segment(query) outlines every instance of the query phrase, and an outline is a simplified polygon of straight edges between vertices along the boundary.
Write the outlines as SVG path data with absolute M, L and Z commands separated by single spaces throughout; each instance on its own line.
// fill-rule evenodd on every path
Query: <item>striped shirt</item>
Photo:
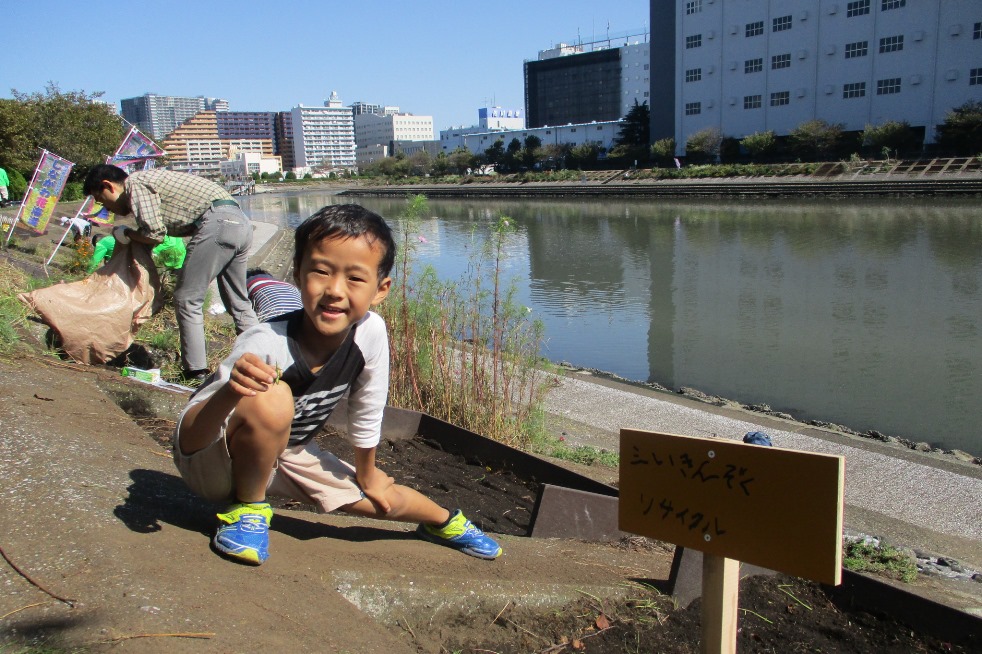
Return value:
M 182 414 L 192 406 L 211 397 L 228 382 L 234 364 L 245 353 L 255 354 L 282 371 L 282 379 L 291 389 L 294 400 L 294 413 L 289 440 L 290 445 L 302 444 L 310 440 L 326 422 L 342 397 L 348 394 L 347 415 L 348 422 L 347 437 L 354 446 L 361 448 L 375 447 L 379 443 L 383 413 L 387 398 L 389 374 L 389 350 L 385 321 L 372 311 L 351 328 L 343 343 L 316 373 L 312 372 L 305 360 L 297 337 L 304 319 L 303 311 L 298 311 L 250 328 L 237 337 L 231 353 L 204 385 L 193 394 Z
M 281 315 L 303 308 L 299 290 L 291 284 L 276 279 L 269 275 L 259 274 L 248 277 L 246 281 L 248 295 L 259 322 L 264 322 Z
M 220 185 L 196 175 L 159 170 L 133 172 L 124 182 L 124 189 L 128 193 L 133 214 L 136 219 L 140 233 L 159 241 L 166 235 L 177 236 L 188 236 L 194 232 L 193 222 L 210 208 L 214 200 L 232 200 L 232 196 Z

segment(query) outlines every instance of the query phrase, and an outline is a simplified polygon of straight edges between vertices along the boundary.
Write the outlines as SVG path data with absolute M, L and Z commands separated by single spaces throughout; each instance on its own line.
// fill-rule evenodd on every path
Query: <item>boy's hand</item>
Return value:
M 394 479 L 374 466 L 373 466 L 363 472 L 357 473 L 356 478 L 358 483 L 365 495 L 383 514 L 387 514 L 392 507 L 386 498 L 388 491 L 394 484 Z
M 231 389 L 242 396 L 254 396 L 260 392 L 265 392 L 279 378 L 277 369 L 265 362 L 257 355 L 250 353 L 246 353 L 239 358 L 233 366 L 228 384 Z

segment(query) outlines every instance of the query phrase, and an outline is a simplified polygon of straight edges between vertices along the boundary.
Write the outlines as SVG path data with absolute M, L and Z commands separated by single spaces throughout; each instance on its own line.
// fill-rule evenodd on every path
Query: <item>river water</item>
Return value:
M 541 353 L 548 359 L 611 372 L 631 380 L 657 382 L 671 388 L 686 386 L 745 403 L 763 403 L 802 420 L 817 419 L 980 454 L 982 449 L 982 219 L 977 200 L 895 200 L 743 201 L 553 200 L 430 200 L 430 216 L 418 225 L 416 261 L 433 265 L 442 279 L 459 279 L 498 215 L 509 215 L 517 230 L 506 239 L 504 277 L 517 283 L 517 299 L 544 323 L 547 341 Z M 302 191 L 241 197 L 252 219 L 292 227 L 325 204 L 354 201 L 382 214 L 399 232 L 404 201 L 372 198 L 344 198 L 325 191 Z

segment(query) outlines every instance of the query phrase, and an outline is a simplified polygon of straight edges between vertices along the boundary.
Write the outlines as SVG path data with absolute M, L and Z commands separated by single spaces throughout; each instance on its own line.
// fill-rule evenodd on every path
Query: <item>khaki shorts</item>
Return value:
M 319 512 L 328 512 L 366 498 L 354 479 L 355 469 L 331 453 L 323 450 L 312 440 L 305 444 L 287 447 L 278 459 L 267 486 L 267 494 L 292 499 L 315 506 Z M 180 423 L 175 430 L 174 461 L 183 479 L 194 493 L 207 500 L 218 503 L 236 501 L 231 457 L 228 451 L 224 428 L 212 444 L 189 455 L 181 454 L 179 445 Z

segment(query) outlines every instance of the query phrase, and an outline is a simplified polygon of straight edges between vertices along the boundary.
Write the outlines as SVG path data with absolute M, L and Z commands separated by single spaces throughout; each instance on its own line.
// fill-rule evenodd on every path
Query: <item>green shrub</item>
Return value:
M 59 200 L 68 202 L 81 200 L 85 197 L 82 189 L 84 185 L 80 182 L 67 182 Z
M 24 176 L 18 171 L 14 169 L 7 169 L 9 181 L 8 190 L 10 199 L 21 199 L 26 191 L 28 183 Z

